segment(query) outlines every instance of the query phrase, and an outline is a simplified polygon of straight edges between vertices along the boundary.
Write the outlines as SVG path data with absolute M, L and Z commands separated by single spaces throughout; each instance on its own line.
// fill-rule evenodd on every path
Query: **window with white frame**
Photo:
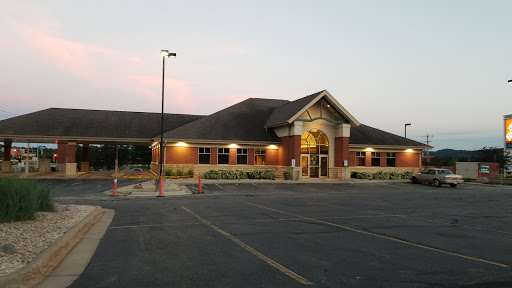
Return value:
M 356 151 L 356 166 L 366 166 L 366 152 L 364 152 Z
M 244 148 L 241 148 L 237 149 L 237 164 L 248 164 L 248 149 Z
M 372 152 L 371 155 L 371 162 L 372 166 L 379 167 L 380 167 L 380 154 L 382 153 L 378 152 Z
M 229 164 L 229 148 L 218 148 L 218 164 Z
M 203 147 L 199 147 L 199 164 L 210 164 L 210 148 Z
M 389 152 L 391 153 L 387 153 L 387 166 L 390 167 L 396 167 L 396 153 L 394 152 Z
M 265 163 L 266 149 L 255 149 L 255 158 L 254 165 L 265 165 Z

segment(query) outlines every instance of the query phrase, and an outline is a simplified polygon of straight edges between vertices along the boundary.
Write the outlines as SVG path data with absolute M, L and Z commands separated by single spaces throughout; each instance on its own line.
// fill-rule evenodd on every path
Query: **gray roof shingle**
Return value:
M 72 109 L 54 108 L 47 109 L 15 117 L 0 121 L 0 135 L 16 135 L 62 137 L 73 139 L 73 137 L 82 138 L 109 138 L 132 139 L 139 138 L 150 140 L 160 133 L 161 113 L 129 112 L 119 111 Z M 203 117 L 196 115 L 164 114 L 164 131 L 168 131 L 185 124 Z
M 251 98 L 220 111 L 177 128 L 164 134 L 164 138 L 168 139 L 183 140 L 202 140 L 225 141 L 281 142 L 280 141 L 272 129 L 265 129 L 265 123 L 274 110 L 278 107 L 290 101 L 284 100 Z
M 351 127 L 350 134 L 350 144 L 369 145 L 397 146 L 418 147 L 432 148 L 426 144 L 400 136 L 387 132 L 362 124 L 356 127 Z
M 267 127 L 271 127 L 283 124 L 287 124 L 287 121 L 312 101 L 325 90 L 309 95 L 299 99 L 292 102 L 289 102 L 276 108 L 270 116 L 266 122 L 264 126 Z

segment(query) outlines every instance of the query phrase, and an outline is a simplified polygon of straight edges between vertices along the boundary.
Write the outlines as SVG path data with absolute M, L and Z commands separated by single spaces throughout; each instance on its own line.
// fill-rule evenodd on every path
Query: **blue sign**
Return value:
M 47 149 L 47 147 L 45 146 L 39 146 L 38 148 L 41 150 Z
M 512 148 L 512 143 L 507 143 L 507 148 Z

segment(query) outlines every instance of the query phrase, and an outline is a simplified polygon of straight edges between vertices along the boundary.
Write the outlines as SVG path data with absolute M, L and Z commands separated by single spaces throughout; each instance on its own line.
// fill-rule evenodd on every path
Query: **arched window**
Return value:
M 323 131 L 318 129 L 313 129 L 308 131 L 302 135 L 301 140 L 301 154 L 328 154 L 328 141 L 327 137 Z
M 301 138 L 301 160 L 302 176 L 315 178 L 328 176 L 328 153 L 329 149 L 328 144 L 328 138 L 322 130 L 316 129 L 312 129 L 303 134 Z

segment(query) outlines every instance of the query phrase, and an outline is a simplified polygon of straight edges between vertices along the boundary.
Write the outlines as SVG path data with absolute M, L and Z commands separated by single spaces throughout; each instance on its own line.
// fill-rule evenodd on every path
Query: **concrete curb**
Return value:
M 23 268 L 0 279 L 0 287 L 9 288 L 25 288 L 34 287 L 48 276 L 53 270 L 81 239 L 86 232 L 99 220 L 103 213 L 102 207 L 96 206 L 96 208 L 85 218 L 60 237 L 51 245 Z

